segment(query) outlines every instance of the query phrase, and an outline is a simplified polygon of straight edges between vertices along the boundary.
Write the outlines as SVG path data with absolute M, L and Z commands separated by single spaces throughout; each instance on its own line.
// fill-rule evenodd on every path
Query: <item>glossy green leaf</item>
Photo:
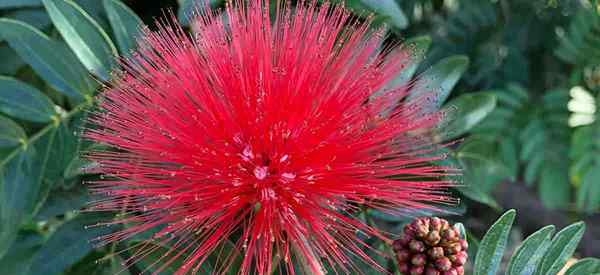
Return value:
M 506 246 L 509 234 L 516 214 L 516 210 L 510 210 L 506 212 L 492 225 L 483 238 L 480 244 L 474 265 L 474 275 L 492 275 L 496 274 L 505 251 Z
M 596 258 L 585 258 L 578 261 L 570 267 L 567 270 L 564 274 L 565 275 L 578 275 L 589 274 L 600 273 L 600 259 Z
M 0 115 L 0 148 L 14 147 L 26 141 L 27 137 L 23 129 L 16 123 L 8 118 Z
M 117 51 L 108 36 L 94 20 L 82 9 L 76 4 L 70 1 L 64 0 L 42 0 L 56 28 L 84 66 L 92 73 L 104 80 L 108 80 L 114 63 L 114 57 L 117 56 Z
M 465 94 L 447 103 L 442 112 L 446 114 L 440 130 L 440 140 L 449 140 L 460 136 L 466 133 L 484 119 L 495 107 L 496 103 L 496 99 L 494 95 L 490 93 L 479 92 L 472 94 Z
M 551 243 L 551 236 L 554 232 L 555 228 L 552 224 L 537 231 L 524 240 L 513 255 L 509 262 L 506 274 L 509 275 L 533 275 L 544 254 L 548 249 Z
M 40 6 L 42 5 L 41 0 L 3 0 L 1 1 L 0 2 L 0 9 L 9 8 L 14 8 L 33 7 Z
M 122 54 L 128 55 L 130 51 L 136 49 L 136 40 L 141 36 L 141 29 L 144 25 L 140 18 L 128 7 L 119 0 L 104 0 L 103 4 L 107 14 L 114 34 Z
M 95 226 L 97 223 L 108 220 L 111 217 L 89 214 L 80 215 L 60 226 L 52 235 L 46 243 L 35 255 L 31 265 L 30 274 L 38 274 L 51 275 L 60 274 L 68 267 L 77 262 L 88 254 L 93 248 L 91 241 L 95 238 L 112 233 L 115 228 L 103 226 Z M 92 226 L 88 228 L 85 226 Z
M 567 260 L 571 257 L 582 237 L 585 230 L 585 225 L 582 221 L 568 226 L 556 234 L 549 249 L 545 254 L 540 268 L 536 272 L 537 275 L 553 275 L 558 273 L 563 267 Z
M 45 240 L 42 236 L 33 232 L 23 231 L 18 234 L 16 240 L 10 248 L 8 254 L 0 259 L 0 266 L 2 269 L 3 274 L 23 275 L 27 274 L 33 257 L 37 251 L 43 244 Z
M 91 94 L 94 89 L 93 83 L 89 77 L 88 73 L 78 60 L 76 56 L 62 43 L 51 39 L 40 31 L 25 23 L 9 19 L 0 19 L 0 36 L 7 40 L 14 49 L 36 72 L 39 76 L 50 84 L 53 88 L 69 97 L 82 99 L 84 94 Z
M 469 63 L 468 57 L 464 56 L 452 56 L 441 60 L 423 73 L 418 78 L 415 82 L 411 93 L 408 97 L 409 102 L 419 99 L 426 99 L 420 107 L 424 113 L 434 112 L 438 110 L 446 100 L 450 94 L 451 91 L 467 68 Z
M 57 115 L 54 108 L 54 105 L 49 98 L 37 89 L 29 85 L 14 78 L 8 77 L 0 76 L 0 111 L 12 117 L 28 121 L 44 123 L 51 121 L 54 116 Z
M 392 0 L 361 0 L 360 2 L 376 13 L 378 15 L 385 17 L 390 24 L 394 27 L 401 29 L 407 28 L 409 22 L 406 16 L 396 1 Z

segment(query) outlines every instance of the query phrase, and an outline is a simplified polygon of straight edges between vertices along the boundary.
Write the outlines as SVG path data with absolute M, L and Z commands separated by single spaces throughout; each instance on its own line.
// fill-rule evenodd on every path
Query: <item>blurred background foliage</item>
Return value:
M 414 86 L 424 85 L 433 91 L 431 107 L 446 110 L 449 118 L 434 138 L 440 141 L 459 139 L 448 151 L 448 163 L 464 169 L 463 185 L 454 189 L 462 203 L 448 210 L 462 215 L 448 218 L 464 223 L 472 246 L 469 252 L 476 274 L 495 274 L 486 269 L 485 254 L 517 244 L 527 235 L 549 223 L 562 227 L 578 220 L 586 221 L 588 229 L 584 236 L 582 224 L 574 224 L 557 234 L 553 247 L 566 242 L 558 251 L 560 255 L 539 263 L 538 274 L 556 274 L 583 237 L 578 256 L 600 256 L 600 121 L 596 110 L 600 89 L 600 5 L 594 0 L 335 0 L 343 3 L 360 19 L 373 13 L 376 24 L 389 28 L 389 41 L 404 41 L 414 52 L 420 62 L 395 79 L 393 85 L 401 85 L 413 81 Z M 118 229 L 111 227 L 83 227 L 111 219 L 111 215 L 78 213 L 91 198 L 82 182 L 100 176 L 91 174 L 94 167 L 79 156 L 96 145 L 79 139 L 79 134 L 87 108 L 93 105 L 101 81 L 108 80 L 117 55 L 127 55 L 134 49 L 141 25 L 149 26 L 168 9 L 173 10 L 181 23 L 186 25 L 193 6 L 203 0 L 158 1 L 110 0 L 0 0 L 0 226 L 0 274 L 114 274 L 118 272 L 135 274 L 146 269 L 149 260 L 122 267 L 123 258 L 112 254 L 136 242 L 94 248 L 87 240 Z M 522 217 L 516 221 L 518 232 L 508 235 L 515 214 L 508 211 L 492 230 L 507 233 L 504 242 L 484 239 L 486 250 L 477 251 L 479 239 L 503 209 L 516 208 Z M 368 209 L 362 214 L 365 222 L 396 233 L 406 222 L 405 217 L 392 217 Z M 224 7 L 223 0 L 207 0 L 212 7 Z M 393 260 L 381 259 L 383 265 L 394 271 Z M 553 231 L 545 227 L 537 236 L 549 237 Z M 529 274 L 510 270 L 519 264 L 511 261 L 508 274 Z M 373 247 L 390 250 L 383 244 L 368 240 Z M 551 257 L 551 248 L 536 252 Z

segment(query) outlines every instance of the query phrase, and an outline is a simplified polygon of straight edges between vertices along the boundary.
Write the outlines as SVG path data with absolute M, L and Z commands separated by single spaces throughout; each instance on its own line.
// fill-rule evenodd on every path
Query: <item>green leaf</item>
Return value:
M 600 259 L 594 258 L 585 258 L 578 261 L 570 267 L 569 268 L 564 274 L 565 275 L 578 275 L 589 274 L 600 273 Z
M 538 190 L 540 199 L 544 205 L 546 207 L 550 209 L 564 209 L 568 207 L 571 201 L 571 186 L 569 182 L 568 173 L 567 169 L 547 163 L 542 169 L 538 186 Z
M 128 7 L 119 0 L 104 0 L 103 3 L 110 23 L 122 54 L 127 55 L 136 48 L 136 41 L 141 35 L 141 29 L 144 25 L 140 18 Z
M 514 220 L 516 212 L 513 208 L 503 214 L 489 229 L 481 241 L 475 261 L 474 266 L 474 275 L 495 275 L 498 269 L 507 244 L 508 236 Z
M 42 236 L 33 232 L 20 232 L 12 246 L 9 248 L 10 253 L 0 259 L 0 264 L 3 274 L 8 274 L 21 275 L 28 274 L 28 270 L 34 255 L 44 242 L 44 240 Z
M 30 274 L 36 274 L 53 275 L 62 273 L 68 267 L 79 261 L 94 249 L 90 241 L 97 237 L 109 234 L 114 231 L 111 227 L 101 226 L 97 226 L 86 228 L 86 226 L 91 226 L 105 220 L 109 217 L 98 215 L 87 214 L 80 215 L 60 226 L 52 235 L 46 243 L 35 255 L 31 265 Z
M 458 81 L 467 68 L 469 63 L 468 57 L 456 55 L 441 60 L 423 73 L 416 81 L 412 89 L 413 92 L 408 96 L 408 102 L 413 102 L 418 99 L 427 99 L 421 106 L 423 112 L 428 113 L 437 111 L 449 96 L 452 89 Z
M 190 17 L 194 15 L 193 14 L 195 8 L 202 9 L 206 7 L 207 3 L 210 7 L 214 7 L 223 0 L 181 0 L 180 2 L 179 9 L 177 15 L 179 22 L 183 25 L 188 26 Z
M 166 247 L 165 245 L 147 241 L 133 241 L 129 247 L 136 247 L 131 253 L 142 253 L 147 256 L 141 258 L 135 265 L 143 272 L 148 273 L 161 271 L 157 274 L 167 275 L 171 275 L 176 273 L 178 269 L 184 265 L 184 261 L 189 255 L 194 248 L 189 248 L 184 251 L 177 249 Z M 198 272 L 193 274 L 213 274 L 218 272 L 221 274 L 220 270 L 225 264 L 229 264 L 229 257 L 233 257 L 230 268 L 223 274 L 232 275 L 238 274 L 242 259 L 240 251 L 236 247 L 231 241 L 226 240 L 213 249 L 207 260 L 203 263 Z M 180 256 L 173 260 L 174 255 L 183 252 Z M 193 270 L 196 265 L 192 265 Z M 144 249 L 141 251 L 138 249 Z
M 449 102 L 441 111 L 447 115 L 441 124 L 444 125 L 440 130 L 440 140 L 449 140 L 460 136 L 466 133 L 486 117 L 495 107 L 496 103 L 496 99 L 494 95 L 490 93 L 479 92 L 474 94 L 465 94 Z
M 385 17 L 393 27 L 403 29 L 407 27 L 409 22 L 406 16 L 398 4 L 393 0 L 360 0 L 360 2 L 379 15 Z
M 563 267 L 566 262 L 575 250 L 582 237 L 585 230 L 585 225 L 582 221 L 568 226 L 556 234 L 549 249 L 545 254 L 540 268 L 536 272 L 537 275 L 550 275 L 557 274 Z
M 184 261 L 189 255 L 185 252 L 173 260 L 172 258 L 178 255 L 181 251 L 158 244 L 159 243 L 145 242 L 133 242 L 131 247 L 142 247 L 144 252 L 139 251 L 137 248 L 132 250 L 133 253 L 144 253 L 141 255 L 146 255 L 135 265 L 144 273 L 151 273 L 156 272 L 156 274 L 173 275 L 184 265 Z M 213 269 L 208 260 L 203 263 L 199 274 L 213 274 Z
M 13 147 L 25 142 L 27 138 L 24 130 L 16 123 L 8 118 L 0 115 L 0 148 L 6 148 Z
M 554 232 L 555 228 L 552 224 L 537 231 L 524 240 L 522 244 L 517 249 L 510 260 L 507 270 L 507 275 L 529 275 L 534 274 L 535 270 L 551 243 L 551 236 Z
M 0 2 L 0 9 L 9 8 L 14 8 L 33 7 L 40 6 L 42 5 L 41 0 L 3 0 L 1 1 Z
M 20 68 L 25 64 L 21 58 L 16 54 L 14 50 L 7 45 L 2 44 L 0 47 L 0 57 L 3 62 L 0 62 L 0 74 L 9 75 L 15 75 Z
M 30 9 L 21 9 L 10 12 L 3 15 L 8 18 L 23 22 L 27 24 L 31 25 L 39 29 L 43 29 L 51 25 L 50 19 L 46 11 L 42 8 Z M 41 7 L 41 0 L 40 5 Z
M 81 64 L 73 53 L 62 43 L 51 39 L 42 32 L 27 24 L 15 20 L 7 19 L 0 19 L 0 36 L 7 40 L 13 49 L 35 70 L 37 74 L 55 89 L 72 98 L 82 99 L 84 94 L 90 94 L 94 91 L 94 86 L 86 70 Z
M 104 80 L 108 80 L 114 63 L 114 57 L 117 56 L 117 50 L 110 40 L 108 36 L 97 23 L 86 12 L 73 2 L 65 0 L 42 0 L 56 28 L 81 62 L 89 71 Z
M 598 184 L 598 179 L 600 179 L 600 167 L 597 165 L 590 168 L 584 175 L 581 184 L 578 189 L 576 197 L 576 201 L 577 209 L 587 212 L 591 213 L 600 207 L 600 184 Z
M 47 220 L 56 216 L 65 214 L 70 211 L 76 211 L 81 209 L 90 200 L 90 196 L 85 188 L 80 187 L 67 190 L 58 189 L 52 190 L 40 211 L 37 213 L 36 220 L 41 221 Z
M 431 44 L 431 38 L 428 36 L 419 36 L 406 40 L 402 45 L 403 48 L 410 52 L 411 57 L 410 62 L 406 67 L 402 69 L 400 73 L 392 80 L 388 86 L 388 88 L 398 88 L 406 84 L 413 76 L 428 50 Z
M 54 108 L 54 105 L 48 97 L 35 88 L 14 78 L 8 77 L 0 76 L 0 111 L 12 117 L 34 122 L 46 123 L 52 120 L 53 116 L 57 115 Z
M 21 224 L 30 220 L 36 213 L 39 208 L 39 202 L 44 200 L 50 187 L 44 184 L 42 180 L 46 175 L 50 149 L 52 148 L 55 135 L 55 130 L 51 129 L 41 135 L 35 144 L 28 144 L 24 148 L 18 148 L 15 155 L 2 165 L 0 177 L 0 257 L 15 239 L 17 231 Z

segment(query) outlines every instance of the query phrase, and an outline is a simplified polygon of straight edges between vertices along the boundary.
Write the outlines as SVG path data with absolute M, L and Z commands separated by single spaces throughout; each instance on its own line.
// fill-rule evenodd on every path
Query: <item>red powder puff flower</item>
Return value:
M 368 207 L 394 214 L 430 207 L 431 203 L 448 201 L 440 190 L 452 183 L 442 178 L 449 170 L 430 164 L 442 158 L 422 135 L 437 124 L 441 115 L 423 109 L 425 92 L 406 87 L 390 88 L 389 81 L 413 61 L 409 49 L 386 45 L 381 31 L 370 32 L 369 22 L 354 21 L 343 7 L 326 4 L 318 6 L 316 0 L 300 1 L 294 8 L 286 0 L 276 7 L 269 7 L 268 1 L 256 0 L 246 4 L 228 4 L 224 16 L 206 11 L 196 18 L 192 39 L 178 26 L 162 25 L 157 32 L 146 31 L 136 54 L 126 61 L 110 87 L 102 94 L 99 109 L 91 119 L 94 126 L 86 131 L 86 137 L 113 149 L 90 153 L 105 179 L 93 184 L 91 189 L 108 197 L 92 205 L 93 210 L 122 212 L 119 218 L 108 224 L 126 224 L 125 229 L 102 238 L 103 242 L 119 241 L 146 232 L 154 232 L 151 238 L 154 243 L 170 247 L 161 264 L 154 266 L 157 274 L 176 261 L 182 263 L 176 274 L 196 274 L 211 255 L 219 254 L 223 243 L 229 240 L 237 247 L 228 255 L 221 255 L 220 273 L 234 265 L 234 257 L 241 258 L 240 274 L 270 274 L 273 269 L 290 274 L 322 274 L 327 266 L 345 274 L 357 272 L 357 258 L 383 271 L 365 252 L 366 246 L 357 232 L 389 241 L 384 234 L 363 223 L 356 215 L 357 210 Z M 155 248 L 142 244 L 128 263 L 141 259 Z

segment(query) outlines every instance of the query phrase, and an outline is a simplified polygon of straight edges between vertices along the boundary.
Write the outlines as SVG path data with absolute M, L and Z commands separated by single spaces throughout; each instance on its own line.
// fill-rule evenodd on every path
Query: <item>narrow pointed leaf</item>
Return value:
M 505 251 L 509 233 L 515 218 L 516 212 L 515 210 L 510 210 L 506 212 L 492 225 L 483 238 L 480 244 L 474 265 L 474 275 L 492 275 L 496 274 Z
M 104 0 L 103 3 L 105 9 L 112 29 L 117 41 L 117 43 L 122 54 L 128 55 L 130 51 L 136 48 L 136 39 L 140 36 L 143 23 L 139 17 L 128 7 L 119 0 Z
M 94 88 L 93 84 L 86 69 L 80 63 L 75 55 L 62 43 L 51 39 L 40 31 L 25 23 L 9 19 L 0 19 L 0 37 L 4 38 L 19 55 L 25 61 L 34 69 L 36 73 L 56 90 L 72 98 L 82 99 L 84 94 L 91 94 Z
M 530 275 L 534 273 L 538 264 L 542 259 L 543 256 L 548 249 L 551 243 L 551 236 L 554 232 L 555 228 L 552 224 L 537 231 L 524 240 L 524 241 L 517 249 L 513 255 L 508 265 L 507 272 L 508 275 Z
M 557 274 L 563 267 L 567 260 L 571 257 L 582 237 L 585 230 L 585 225 L 582 221 L 568 226 L 556 234 L 549 249 L 545 254 L 540 268 L 535 273 L 539 275 L 550 275 Z
M 108 80 L 114 63 L 114 58 L 117 54 L 116 49 L 105 32 L 86 12 L 73 2 L 65 0 L 42 0 L 45 6 L 53 23 L 64 39 L 85 67 L 92 73 L 104 80 Z
M 56 114 L 54 107 L 54 105 L 49 98 L 37 89 L 29 85 L 14 78 L 8 77 L 0 76 L 0 111 L 12 117 L 33 122 L 45 123 L 51 121 Z

